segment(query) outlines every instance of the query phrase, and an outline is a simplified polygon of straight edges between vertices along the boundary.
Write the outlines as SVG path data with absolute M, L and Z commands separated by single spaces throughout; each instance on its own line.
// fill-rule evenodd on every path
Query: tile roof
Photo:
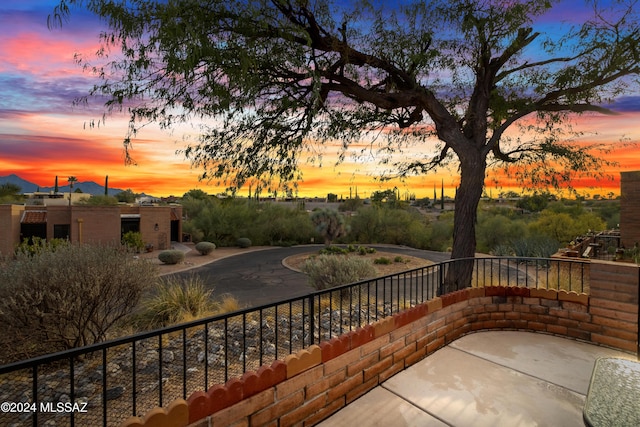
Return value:
M 21 223 L 26 224 L 38 224 L 47 222 L 47 211 L 24 211 L 22 216 Z

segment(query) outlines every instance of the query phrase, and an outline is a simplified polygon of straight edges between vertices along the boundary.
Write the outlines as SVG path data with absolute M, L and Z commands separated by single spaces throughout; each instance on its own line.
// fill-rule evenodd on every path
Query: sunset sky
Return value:
M 92 54 L 98 47 L 98 34 L 102 25 L 97 19 L 77 10 L 72 11 L 71 20 L 60 29 L 51 31 L 46 27 L 47 16 L 58 3 L 54 0 L 3 1 L 0 7 L 0 176 L 14 174 L 42 186 L 52 186 L 56 175 L 65 183 L 67 176 L 74 175 L 81 181 L 103 182 L 108 174 L 110 186 L 159 196 L 180 195 L 195 187 L 213 194 L 224 189 L 212 183 L 198 182 L 199 170 L 192 169 L 187 161 L 175 151 L 183 148 L 182 135 L 191 129 L 176 129 L 172 134 L 148 127 L 133 142 L 133 153 L 137 166 L 124 166 L 122 140 L 126 133 L 127 117 L 117 115 L 109 116 L 106 122 L 91 128 L 88 124 L 102 118 L 103 106 L 95 98 L 86 106 L 72 106 L 72 100 L 84 95 L 97 80 L 74 63 L 74 53 Z M 336 168 L 329 151 L 322 169 L 303 165 L 304 181 L 299 187 L 299 194 L 325 196 L 329 191 L 348 198 L 350 187 L 366 197 L 370 192 L 397 186 L 402 193 L 409 192 L 422 197 L 432 195 L 434 184 L 439 189 L 442 180 L 448 194 L 452 195 L 458 180 L 455 169 L 410 179 L 406 182 L 378 182 L 374 180 L 378 170 L 375 161 L 355 163 L 348 160 Z M 584 140 L 618 144 L 622 140 L 640 143 L 640 87 L 615 103 L 616 116 L 592 116 L 578 119 L 579 129 L 585 132 Z M 586 180 L 581 184 L 597 186 L 590 193 L 606 194 L 619 191 L 619 171 L 640 170 L 640 146 L 615 149 L 608 155 L 621 165 L 610 172 L 616 180 L 597 183 Z M 487 180 L 487 191 L 496 195 L 514 184 L 502 179 L 499 188 Z M 574 8 L 562 7 L 555 12 L 559 19 L 578 12 Z M 553 18 L 547 24 L 553 25 Z

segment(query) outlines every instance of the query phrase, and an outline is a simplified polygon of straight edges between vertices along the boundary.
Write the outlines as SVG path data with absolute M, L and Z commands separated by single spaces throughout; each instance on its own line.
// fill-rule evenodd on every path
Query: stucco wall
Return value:
M 16 244 L 20 242 L 20 220 L 24 207 L 17 205 L 10 205 L 0 205 L 0 255 L 5 255 L 13 253 Z

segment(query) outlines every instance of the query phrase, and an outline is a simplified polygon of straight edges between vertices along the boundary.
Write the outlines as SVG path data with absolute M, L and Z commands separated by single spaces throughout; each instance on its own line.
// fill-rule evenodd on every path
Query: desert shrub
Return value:
M 348 253 L 349 251 L 348 249 L 337 246 L 328 246 L 319 250 L 318 253 L 322 255 L 343 255 Z
M 114 206 L 118 204 L 118 199 L 112 196 L 98 195 L 94 195 L 90 197 L 82 199 L 77 203 L 81 205 L 98 206 Z
M 195 245 L 195 249 L 202 255 L 208 255 L 214 251 L 216 247 L 217 246 L 213 243 L 209 242 L 202 241 L 204 242 L 200 242 Z
M 122 236 L 122 244 L 130 249 L 138 252 L 142 251 L 145 247 L 145 245 L 140 232 L 129 231 Z
M 302 266 L 302 271 L 308 275 L 310 285 L 317 290 L 327 289 L 344 284 L 352 283 L 365 278 L 374 276 L 376 272 L 370 260 L 356 257 L 329 255 L 320 255 L 309 259 Z
M 416 210 L 411 208 L 395 208 L 384 205 L 384 207 L 372 206 L 359 209 L 356 215 L 350 218 L 350 232 L 349 237 L 351 241 L 362 243 L 384 243 L 405 245 L 417 248 L 428 248 L 430 236 L 426 218 Z
M 246 228 L 243 232 L 245 237 L 249 237 L 254 245 L 266 245 L 289 246 L 295 244 L 308 243 L 312 237 L 316 237 L 316 233 L 310 219 L 309 215 L 306 211 L 274 203 L 263 204 L 255 206 L 258 211 L 256 218 L 250 227 Z
M 161 327 L 196 319 L 213 314 L 215 310 L 215 304 L 212 298 L 212 289 L 207 289 L 201 276 L 191 275 L 186 277 L 169 276 L 160 279 L 157 287 L 153 296 L 142 303 L 142 312 L 138 317 L 137 322 L 140 327 L 147 329 Z
M 45 251 L 52 252 L 61 247 L 67 246 L 71 243 L 66 239 L 51 239 L 47 240 L 39 237 L 33 237 L 29 239 L 25 239 L 17 246 L 15 251 L 16 255 L 20 253 L 28 255 L 35 255 Z
M 405 259 L 401 256 L 397 256 L 394 258 L 394 262 L 397 263 L 404 263 L 405 261 Z
M 492 248 L 491 254 L 497 256 L 513 256 L 514 254 L 514 250 L 512 246 L 512 245 L 504 243 L 496 245 L 493 249 Z
M 374 259 L 374 264 L 383 265 L 388 265 L 392 263 L 391 259 L 390 259 L 386 257 L 382 257 Z
M 188 276 L 167 276 L 158 280 L 158 286 L 149 298 L 141 302 L 141 309 L 132 322 L 132 326 L 138 330 L 147 330 L 185 322 L 209 316 L 231 312 L 239 310 L 239 303 L 233 296 L 223 295 L 219 301 L 214 300 L 213 288 L 208 288 L 202 277 L 195 275 Z
M 374 248 L 362 246 L 358 246 L 357 251 L 360 255 L 364 255 L 376 253 L 376 249 Z
M 492 212 L 482 212 L 479 216 L 476 228 L 477 248 L 477 252 L 487 253 L 499 245 L 508 243 L 519 238 L 526 237 L 527 233 L 527 226 L 523 220 L 499 213 L 495 214 Z
M 516 256 L 549 258 L 556 253 L 560 246 L 557 240 L 543 235 L 538 236 L 533 236 L 526 238 L 517 239 L 512 242 L 511 245 Z
M 234 246 L 239 237 L 245 237 L 250 239 L 254 245 L 287 245 L 309 242 L 312 237 L 320 237 L 315 231 L 309 215 L 306 211 L 295 207 L 283 206 L 277 203 L 259 203 L 255 200 L 237 199 L 231 198 L 222 200 L 208 197 L 203 199 L 190 197 L 184 197 L 183 202 L 183 208 L 189 219 L 183 223 L 183 232 L 192 234 L 194 242 L 207 241 L 215 243 L 219 247 L 225 247 Z
M 237 246 L 241 248 L 249 248 L 252 244 L 251 240 L 249 238 L 243 237 L 242 238 L 238 238 L 236 242 Z
M 204 233 L 199 229 L 195 226 L 193 222 L 189 220 L 183 221 L 183 227 L 182 229 L 183 233 L 191 235 L 191 241 L 196 242 L 203 241 L 204 237 Z
M 158 253 L 158 258 L 162 263 L 172 265 L 177 264 L 183 261 L 185 256 L 183 251 L 178 250 L 166 250 Z
M 453 237 L 453 213 L 447 212 L 440 215 L 437 220 L 429 224 L 430 234 L 430 239 L 428 249 L 440 251 L 450 251 L 450 248 L 453 242 L 452 235 Z
M 45 250 L 35 254 L 17 253 L 14 260 L 6 262 L 0 272 L 0 321 L 4 332 L 0 338 L 1 362 L 5 362 L 91 344 L 104 340 L 115 326 L 135 308 L 144 292 L 155 280 L 155 267 L 148 262 L 137 260 L 125 251 L 111 247 L 67 244 L 56 247 L 55 251 Z
M 223 295 L 220 301 L 215 302 L 215 310 L 217 314 L 223 314 L 239 310 L 240 306 L 236 298 L 230 295 Z
M 533 234 L 546 236 L 562 244 L 567 244 L 578 236 L 582 236 L 590 230 L 598 231 L 606 229 L 606 223 L 596 215 L 590 212 L 585 212 L 577 214 L 573 213 L 557 212 L 550 210 L 543 210 L 536 220 L 529 225 L 530 232 Z

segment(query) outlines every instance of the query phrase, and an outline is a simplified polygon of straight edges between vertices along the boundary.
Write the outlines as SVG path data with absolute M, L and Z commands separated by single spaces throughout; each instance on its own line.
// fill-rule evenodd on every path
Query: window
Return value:
M 68 224 L 54 224 L 53 229 L 53 238 L 58 239 L 69 239 L 70 237 L 70 225 Z

